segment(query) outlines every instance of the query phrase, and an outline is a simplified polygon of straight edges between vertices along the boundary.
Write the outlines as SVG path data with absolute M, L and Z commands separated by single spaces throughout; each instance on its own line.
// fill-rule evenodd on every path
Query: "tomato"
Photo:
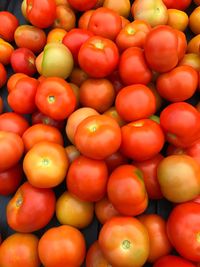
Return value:
M 149 83 L 148 86 L 149 89 L 151 90 L 155 97 L 156 103 L 156 111 L 159 111 L 162 106 L 163 102 L 163 99 L 158 92 L 156 88 L 156 87 L 155 83 Z
M 34 186 L 41 188 L 47 188 L 54 187 L 62 182 L 65 178 L 68 167 L 68 159 L 65 150 L 61 145 L 47 141 L 43 141 L 36 144 L 27 152 L 24 158 L 23 163 L 23 168 L 26 175 L 28 181 Z
M 76 104 L 76 99 L 74 94 L 73 91 L 69 85 L 64 79 L 57 77 L 48 77 L 42 82 L 38 85 L 35 101 L 36 105 L 41 112 L 51 117 L 56 120 L 62 120 L 66 118 L 74 111 Z
M 24 47 L 29 49 L 34 53 L 39 53 L 44 47 L 46 43 L 46 35 L 44 31 L 43 30 L 33 26 L 29 25 L 20 25 L 16 30 L 14 34 L 14 36 L 15 42 L 18 47 Z
M 150 159 L 160 152 L 163 147 L 165 140 L 163 132 L 159 124 L 156 122 L 150 119 L 142 119 L 144 120 L 140 120 L 132 122 L 123 126 L 121 130 L 122 132 L 122 137 L 121 150 L 124 155 L 136 161 L 142 161 Z
M 66 191 L 59 197 L 56 203 L 56 216 L 59 222 L 62 224 L 70 225 L 77 228 L 81 229 L 87 227 L 92 221 L 94 213 L 94 206 L 92 202 L 83 201 Z
M 74 145 L 70 145 L 66 147 L 65 146 L 65 150 L 67 154 L 68 159 L 70 164 L 77 158 L 80 156 L 80 153 Z
M 68 0 L 69 4 L 75 9 L 79 11 L 85 11 L 91 9 L 96 5 L 97 1 L 98 0 Z
M 11 75 L 8 79 L 7 84 L 7 88 L 8 92 L 10 92 L 15 89 L 15 87 L 18 81 L 22 78 L 27 77 L 27 75 L 23 73 L 15 73 Z
M 119 59 L 119 54 L 118 49 L 114 42 L 106 38 L 102 37 L 94 36 L 95 37 L 90 37 L 81 47 L 79 51 L 78 58 L 79 64 L 82 69 L 90 76 L 96 78 L 101 78 L 105 77 L 109 75 L 114 71 L 117 66 Z
M 200 33 L 200 29 L 199 25 L 200 19 L 199 21 L 200 9 L 199 7 L 196 7 L 192 12 L 189 17 L 189 27 L 193 33 L 198 34 Z
M 46 231 L 41 238 L 39 242 L 38 248 L 39 256 L 43 265 L 51 267 L 60 266 L 81 266 L 84 260 L 86 251 L 86 247 L 84 238 L 81 232 L 75 228 L 67 225 L 62 226 L 54 227 Z
M 90 201 L 92 202 L 97 201 L 104 197 L 106 192 L 106 188 L 108 176 L 108 172 L 107 167 L 104 161 L 90 159 L 84 156 L 79 156 L 72 162 L 69 168 L 67 175 L 66 181 L 67 187 L 70 193 L 71 193 L 80 199 L 86 201 Z
M 31 23 L 33 25 L 39 28 L 46 28 L 52 25 L 56 16 L 56 5 L 55 0 L 25 0 L 27 5 L 26 8 L 26 14 L 28 19 Z M 45 20 L 44 17 L 44 13 L 45 15 Z
M 9 131 L 17 134 L 21 136 L 22 136 L 24 132 L 28 129 L 29 125 L 28 121 L 25 118 L 18 114 L 13 112 L 7 112 L 0 115 L 0 131 Z
M 38 245 L 38 239 L 35 235 L 31 234 L 28 234 L 16 233 L 6 238 L 2 244 L 1 243 L 0 250 L 0 264 L 1 266 L 12 267 L 18 267 L 22 266 L 31 267 L 38 267 L 40 266 L 40 262 L 37 249 Z
M 174 31 L 178 39 L 178 45 L 177 49 L 178 53 L 178 59 L 181 60 L 184 56 L 186 52 L 187 46 L 187 42 L 185 34 L 181 31 L 174 29 Z
M 139 84 L 147 84 L 151 81 L 152 77 L 152 73 L 147 64 L 145 60 L 144 53 L 142 49 L 137 47 L 130 47 L 123 52 L 120 58 L 119 67 L 119 73 L 123 83 L 126 85 Z
M 18 163 L 22 156 L 24 151 L 24 147 L 23 142 L 20 136 L 15 133 L 3 131 L 0 131 L 0 155 L 3 155 L 3 157 L 0 157 L 0 172 L 5 171 L 14 166 Z
M 94 12 L 94 10 L 89 10 L 85 12 L 80 16 L 78 23 L 78 27 L 81 29 L 83 29 L 88 30 L 88 26 L 91 16 Z
M 75 136 L 75 144 L 78 150 L 84 155 L 91 158 L 96 159 L 100 159 L 98 160 L 104 159 L 112 154 L 118 150 L 121 144 L 121 131 L 119 126 L 115 120 L 105 115 L 94 115 L 83 120 L 79 125 L 76 131 Z
M 196 70 L 190 66 L 179 66 L 168 72 L 160 75 L 157 80 L 156 85 L 158 92 L 161 96 L 169 101 L 174 102 L 178 102 L 186 100 L 193 96 L 198 86 L 198 75 Z
M 190 262 L 185 259 L 178 256 L 170 255 L 162 257 L 159 260 L 154 263 L 153 267 L 196 267 L 196 265 L 194 265 L 194 264 Z
M 3 195 L 7 195 L 12 194 L 16 191 L 20 184 L 23 177 L 23 172 L 22 165 L 20 164 L 18 164 L 13 167 L 4 171 L 0 172 L 0 194 Z
M 161 113 L 160 118 L 160 122 L 161 126 L 165 133 L 167 141 L 172 144 L 179 147 L 186 147 L 190 146 L 196 141 L 199 139 L 200 123 L 200 115 L 198 111 L 191 105 L 187 103 L 183 102 L 177 102 L 179 103 L 174 103 L 169 105 L 165 108 L 163 110 Z
M 130 12 L 131 4 L 130 6 L 130 1 L 128 0 L 117 1 L 113 0 L 104 0 L 103 2 L 103 6 L 110 9 L 114 11 L 120 15 L 126 18 L 127 17 L 129 16 Z
M 109 156 L 110 157 L 105 158 L 105 162 L 108 168 L 109 173 L 110 173 L 117 167 L 123 164 L 127 164 L 129 162 L 128 158 L 123 155 L 123 154 L 119 152 L 121 151 L 118 151 L 116 152 Z
M 159 164 L 164 157 L 160 154 L 158 154 L 148 160 L 147 160 L 140 162 L 134 162 L 134 165 L 142 171 L 144 181 L 147 192 L 150 199 L 159 199 L 163 198 L 163 195 L 161 191 L 160 186 L 158 182 L 157 173 L 157 168 Z
M 62 43 L 66 46 L 68 47 L 71 52 L 76 63 L 78 63 L 78 54 L 81 47 L 83 43 L 85 43 L 89 38 L 93 36 L 93 33 L 87 30 L 83 29 L 79 29 L 75 28 L 77 29 L 73 29 L 66 34 L 63 39 Z
M 108 220 L 112 218 L 120 215 L 118 211 L 114 208 L 113 204 L 111 203 L 107 197 L 102 198 L 102 199 L 95 203 L 95 214 L 99 222 L 102 224 L 106 223 Z
M 200 55 L 199 55 L 195 53 L 187 53 L 189 54 L 185 54 L 181 61 L 179 62 L 179 66 L 190 66 L 197 71 L 200 71 Z
M 10 59 L 12 54 L 14 50 L 14 47 L 9 43 L 5 41 L 1 38 L 0 39 L 0 63 L 2 63 L 4 65 L 8 65 L 10 63 Z
M 117 36 L 116 41 L 116 43 L 119 49 L 122 51 L 130 47 L 138 47 L 143 48 L 147 36 L 151 29 L 151 28 L 150 24 L 145 21 L 141 20 L 136 20 L 132 22 L 127 24 L 119 33 Z
M 80 87 L 83 82 L 89 78 L 88 74 L 83 70 L 77 67 L 75 67 L 72 71 L 69 78 L 70 82 L 73 83 L 79 87 Z
M 67 30 L 65 31 L 69 31 L 74 28 L 75 28 L 76 22 L 76 17 L 74 11 L 69 7 L 65 5 L 58 5 L 56 8 L 56 17 L 54 21 L 53 26 L 55 28 L 59 28 Z
M 8 103 L 13 110 L 17 113 L 24 114 L 32 113 L 36 110 L 35 99 L 36 93 L 39 83 L 35 78 L 33 78 L 26 76 L 28 77 L 21 78 L 16 84 L 14 89 L 9 93 L 8 98 Z
M 169 71 L 174 68 L 177 64 L 179 59 L 178 48 L 178 38 L 175 31 L 171 27 L 167 26 L 158 26 L 151 30 L 151 31 L 147 36 L 146 41 L 144 47 L 145 56 L 148 64 L 153 70 L 160 72 L 165 72 Z
M 8 203 L 6 210 L 6 214 L 7 220 L 9 226 L 16 231 L 25 233 L 29 233 L 40 229 L 47 225 L 53 216 L 55 209 L 55 204 L 56 200 L 54 192 L 50 189 L 46 189 L 36 188 L 31 185 L 27 182 L 20 186 L 13 197 Z M 45 208 L 48 207 L 48 209 Z
M 1 96 L 0 98 L 0 115 L 3 111 L 4 106 L 3 108 L 4 103 L 3 105 L 3 100 Z
M 118 123 L 120 127 L 126 124 L 126 123 L 120 116 L 117 111 L 115 106 L 113 107 L 111 107 L 104 112 L 103 114 L 108 116 L 112 118 Z
M 111 265 L 118 267 L 124 267 L 143 266 L 147 259 L 149 254 L 149 239 L 148 234 L 146 229 L 136 218 L 128 217 L 115 217 L 106 222 L 101 229 L 99 235 L 99 239 L 98 239 L 100 247 L 104 255 Z
M 167 8 L 172 8 L 180 10 L 185 10 L 190 5 L 192 0 L 184 0 L 180 1 L 172 0 L 163 0 L 163 1 Z
M 173 28 L 177 29 L 178 30 L 183 31 L 187 28 L 189 21 L 188 14 L 180 10 L 176 9 L 168 9 L 168 19 L 167 24 Z
M 109 80 L 105 79 L 87 79 L 87 80 L 83 82 L 80 88 L 80 103 L 85 107 L 90 107 L 101 113 L 105 112 L 108 108 L 110 108 L 114 101 L 115 97 L 115 91 L 112 84 Z
M 90 247 L 87 253 L 86 258 L 86 267 L 100 267 L 98 266 L 104 267 L 108 267 L 109 265 L 108 261 L 105 258 L 102 252 L 98 243 L 98 241 L 95 241 Z
M 187 48 L 187 52 L 190 53 L 194 53 L 199 54 L 200 50 L 199 52 L 200 38 L 200 34 L 199 34 L 195 36 L 189 40 Z
M 158 215 L 154 214 L 144 214 L 146 215 L 142 215 L 138 218 L 142 224 L 146 227 L 149 235 L 150 243 L 150 252 L 147 261 L 152 263 L 159 259 L 161 257 L 169 254 L 172 249 L 172 247 L 169 241 L 167 234 L 166 227 L 166 223 L 162 217 Z
M 62 135 L 59 130 L 54 127 L 43 124 L 37 124 L 28 128 L 24 133 L 22 137 L 22 138 L 24 145 L 26 151 L 30 150 L 34 145 L 42 141 L 46 141 L 53 142 L 59 144 L 63 146 L 64 143 Z
M 7 72 L 3 64 L 1 62 L 0 65 L 0 88 L 4 86 L 7 80 Z
M 67 33 L 67 31 L 61 28 L 56 28 L 51 30 L 50 30 L 47 36 L 47 43 L 50 43 L 54 42 L 58 43 L 62 43 L 62 41 L 64 37 Z
M 64 120 L 58 120 L 60 121 L 55 120 L 48 116 L 44 114 L 39 111 L 36 111 L 36 112 L 32 114 L 32 125 L 37 124 L 41 124 L 42 122 L 42 124 L 51 126 L 56 128 L 60 130 L 62 130 L 63 129 L 65 124 Z
M 104 7 L 100 7 L 93 12 L 89 21 L 88 28 L 88 30 L 94 33 L 94 35 L 101 36 L 108 39 L 115 40 L 122 27 L 122 21 L 119 15 L 114 11 L 108 8 Z
M 0 14 L 0 23 L 1 27 L 0 31 L 0 35 L 5 41 L 12 42 L 14 39 L 14 33 L 19 24 L 19 22 L 17 18 L 11 13 L 7 11 L 1 11 Z
M 172 244 L 178 253 L 185 258 L 192 261 L 199 262 L 200 256 L 199 228 L 200 222 L 200 204 L 193 202 L 188 202 L 190 203 L 185 203 L 177 205 L 172 211 L 168 219 L 167 224 L 167 230 L 168 236 Z

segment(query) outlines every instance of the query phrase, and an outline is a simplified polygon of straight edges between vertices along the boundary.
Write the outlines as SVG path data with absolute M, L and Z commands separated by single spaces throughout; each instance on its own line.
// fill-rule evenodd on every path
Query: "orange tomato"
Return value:
M 65 29 L 60 28 L 56 28 L 51 30 L 50 30 L 47 36 L 47 43 L 62 43 L 62 41 L 67 32 Z
M 94 10 L 89 10 L 85 12 L 84 12 L 80 18 L 78 22 L 78 27 L 82 29 L 86 29 L 86 30 L 88 29 L 88 25 L 91 17 L 94 12 Z
M 185 54 L 181 61 L 179 62 L 179 66 L 181 65 L 185 65 L 193 67 L 196 71 L 200 71 L 200 55 L 195 53 L 187 53 L 189 54 Z
M 199 54 L 200 52 L 200 34 L 199 34 L 195 36 L 188 42 L 187 51 L 189 53 L 194 53 Z
M 168 18 L 167 25 L 171 26 L 171 27 L 181 31 L 184 31 L 188 25 L 189 21 L 189 19 L 187 13 L 183 11 L 176 9 L 169 9 L 167 10 L 168 14 Z
M 14 50 L 14 47 L 12 45 L 1 38 L 0 39 L 0 63 L 3 63 L 1 64 L 6 65 L 10 63 L 10 61 L 11 55 Z
M 79 155 L 80 157 L 80 153 L 74 145 L 70 145 L 66 147 L 65 146 L 65 151 L 66 151 L 69 162 L 70 165 Z
M 70 76 L 69 77 L 70 82 L 73 83 L 79 87 L 80 87 L 83 82 L 88 79 L 88 74 L 86 74 L 86 72 L 81 69 L 77 67 L 75 67 L 72 71 Z
M 118 113 L 116 109 L 116 107 L 110 107 L 110 108 L 103 113 L 103 114 L 108 116 L 112 118 L 118 123 L 120 127 L 126 124 L 126 123 L 121 117 Z
M 200 34 L 200 7 L 196 7 L 198 8 L 195 8 L 189 17 L 189 26 L 192 32 L 196 34 Z
M 58 5 L 56 8 L 56 18 L 53 24 L 53 28 L 62 28 L 67 31 L 71 30 L 71 29 L 75 28 L 76 21 L 76 17 L 74 12 L 71 8 L 66 5 Z
M 110 9 L 114 11 L 120 15 L 124 17 L 128 17 L 130 13 L 131 5 L 129 0 L 123 0 L 119 1 L 113 0 L 104 0 L 103 6 Z
M 98 243 L 98 241 L 95 241 L 90 247 L 87 253 L 86 260 L 86 267 L 111 267 L 111 266 L 106 259 L 103 254 Z
M 14 73 L 14 74 L 10 76 L 7 82 L 7 88 L 8 92 L 11 92 L 14 88 L 15 90 L 15 87 L 18 81 L 22 78 L 28 77 L 27 76 L 27 75 L 23 73 Z

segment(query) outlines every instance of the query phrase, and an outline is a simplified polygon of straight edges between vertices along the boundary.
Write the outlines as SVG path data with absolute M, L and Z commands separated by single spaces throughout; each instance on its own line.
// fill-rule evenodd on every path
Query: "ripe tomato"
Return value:
M 167 224 L 167 230 L 168 236 L 172 244 L 178 253 L 185 258 L 192 261 L 199 262 L 200 260 L 200 247 L 199 236 L 200 214 L 200 204 L 193 202 L 186 203 L 180 204 L 173 209 L 168 219 Z M 183 233 L 184 230 L 184 235 Z
M 89 78 L 88 74 L 83 70 L 77 67 L 75 67 L 72 71 L 70 76 L 69 79 L 71 83 L 73 83 L 79 87 L 80 87 L 83 82 Z
M 68 159 L 65 150 L 61 145 L 47 141 L 43 141 L 36 144 L 27 152 L 24 158 L 23 164 L 23 168 L 29 182 L 34 186 L 41 188 L 49 188 L 54 187 L 62 182 L 65 178 L 68 167 Z
M 185 10 L 190 5 L 192 0 L 184 0 L 180 1 L 172 0 L 163 0 L 163 1 L 167 8 L 172 8 L 180 10 Z
M 167 106 L 161 113 L 160 118 L 160 122 L 161 126 L 165 133 L 167 141 L 172 144 L 179 147 L 188 147 L 190 146 L 199 139 L 200 135 L 200 115 L 196 108 L 189 104 L 184 102 L 177 102 L 179 103 L 174 103 Z
M 143 266 L 147 259 L 149 254 L 149 240 L 148 233 L 145 227 L 136 218 L 128 217 L 114 217 L 105 223 L 101 229 L 99 235 L 99 244 L 102 251 L 104 255 L 111 265 L 118 267 L 124 267 Z
M 134 162 L 134 165 L 142 171 L 144 181 L 147 193 L 148 193 L 148 197 L 151 199 L 159 199 L 163 198 L 163 195 L 161 191 L 160 186 L 158 182 L 157 172 L 157 168 L 160 162 L 164 157 L 160 154 L 158 154 L 148 160 L 147 160 L 140 162 Z
M 88 30 L 88 26 L 92 13 L 93 15 L 94 10 L 89 10 L 85 12 L 80 16 L 78 23 L 78 27 L 81 29 L 83 29 Z
M 2 63 L 0 63 L 0 88 L 4 86 L 7 80 L 7 71 Z
M 104 159 L 114 153 L 118 150 L 121 144 L 121 131 L 119 126 L 115 120 L 105 115 L 95 115 L 87 118 L 82 121 L 79 125 L 76 131 L 75 136 L 75 144 L 78 150 L 84 155 L 91 158 L 96 159 L 100 159 L 98 160 Z
M 72 162 L 69 168 L 67 175 L 66 182 L 69 192 L 81 199 L 81 200 L 94 202 L 99 200 L 104 197 L 106 192 L 106 188 L 108 177 L 108 172 L 107 167 L 104 161 L 96 160 L 87 158 L 83 156 L 79 156 Z
M 42 82 L 38 85 L 37 92 L 35 97 L 35 101 L 36 105 L 41 112 L 51 117 L 56 120 L 62 120 L 66 118 L 74 111 L 76 104 L 76 98 L 73 92 L 73 91 L 69 85 L 64 79 L 57 77 L 48 77 Z
M 68 0 L 68 2 L 70 5 L 71 6 L 75 9 L 79 11 L 84 11 L 92 9 L 97 3 L 97 0 Z
M 173 28 L 182 31 L 184 31 L 188 25 L 189 19 L 187 13 L 177 9 L 168 9 L 168 19 L 167 24 Z
M 3 131 L 0 131 L 0 155 L 4 155 L 1 157 L 0 158 L 0 172 L 5 171 L 14 166 L 18 163 L 22 156 L 24 151 L 24 147 L 23 142 L 20 136 L 15 133 Z
M 44 114 L 39 111 L 36 111 L 36 112 L 32 114 L 32 125 L 37 124 L 41 124 L 42 122 L 42 124 L 51 126 L 56 128 L 60 130 L 62 130 L 64 128 L 65 124 L 64 120 L 55 120 L 48 116 Z
M 56 216 L 59 222 L 62 224 L 70 225 L 77 228 L 81 229 L 87 227 L 91 222 L 93 218 L 94 212 L 94 206 L 92 202 L 83 201 L 66 191 L 59 197 L 56 203 Z
M 178 102 L 186 100 L 193 96 L 198 86 L 198 75 L 197 71 L 190 66 L 179 66 L 168 72 L 160 75 L 157 80 L 156 85 L 158 92 L 161 96 L 169 101 L 174 102 Z
M 52 43 L 52 42 L 56 43 L 54 42 L 58 43 L 62 43 L 62 41 L 64 37 L 67 33 L 67 31 L 61 28 L 57 28 L 53 29 L 48 32 L 47 39 L 47 43 Z
M 90 247 L 87 253 L 86 258 L 86 267 L 100 267 L 98 266 L 104 267 L 108 267 L 109 265 L 108 261 L 105 258 L 102 252 L 98 243 L 98 241 L 95 241 Z
M 160 152 L 163 147 L 165 141 L 164 134 L 159 124 L 156 122 L 150 119 L 143 119 L 145 120 L 140 120 L 127 124 L 121 128 L 122 133 L 122 137 L 121 150 L 124 155 L 136 161 L 142 161 L 150 159 Z
M 184 56 L 186 52 L 187 46 L 187 42 L 185 34 L 183 32 L 176 29 L 174 29 L 174 31 L 178 39 L 178 45 L 177 49 L 178 53 L 178 59 L 181 60 Z
M 70 145 L 66 147 L 65 146 L 65 151 L 66 151 L 69 162 L 70 165 L 74 160 L 80 156 L 80 153 L 74 145 Z
M 196 34 L 196 35 L 199 34 L 200 34 L 200 29 L 199 24 L 200 20 L 199 19 L 200 11 L 200 7 L 196 7 L 190 15 L 189 18 L 189 26 L 192 32 Z
M 21 164 L 18 164 L 13 167 L 4 171 L 0 172 L 0 195 L 7 195 L 12 194 L 16 191 L 20 184 L 23 177 L 23 169 Z
M 25 118 L 18 114 L 13 112 L 7 112 L 0 115 L 0 131 L 6 131 L 15 133 L 19 135 L 20 136 L 22 136 L 24 132 L 28 129 L 29 125 L 28 121 Z
M 27 75 L 23 73 L 15 73 L 11 75 L 8 79 L 7 84 L 7 88 L 8 92 L 10 92 L 15 89 L 15 87 L 18 81 L 22 78 L 27 77 Z
M 74 28 L 75 28 L 76 24 L 76 16 L 73 10 L 69 7 L 65 5 L 60 5 L 56 6 L 56 16 L 53 25 L 54 28 L 58 28 L 63 29 L 67 31 L 69 31 Z
M 127 157 L 126 157 L 119 151 L 118 151 L 114 153 L 113 154 L 106 158 L 105 157 L 105 162 L 108 168 L 109 173 L 110 173 L 117 167 L 123 164 L 128 164 L 129 161 Z
M 162 257 L 159 260 L 154 263 L 153 267 L 196 267 L 196 265 L 192 263 L 185 259 L 178 256 L 170 255 Z
M 129 0 L 116 1 L 114 0 L 99 0 L 100 2 L 102 1 L 102 5 L 105 7 L 110 9 L 118 13 L 122 18 L 126 18 L 130 15 L 130 11 L 131 5 Z
M 12 42 L 14 39 L 14 33 L 19 24 L 19 22 L 17 18 L 11 13 L 7 11 L 1 11 L 0 14 L 0 24 L 1 26 L 0 31 L 0 35 L 5 41 Z
M 113 107 L 111 107 L 103 113 L 103 114 L 112 118 L 118 123 L 120 127 L 126 124 L 126 123 L 120 116 L 117 111 L 115 106 Z
M 96 36 L 89 38 L 81 47 L 79 51 L 78 58 L 79 64 L 82 69 L 90 76 L 96 78 L 101 78 L 105 77 L 109 75 L 114 71 L 117 66 L 119 58 L 119 54 L 118 49 L 114 42 L 106 38 L 97 36 Z
M 76 266 L 80 266 L 83 262 L 85 257 L 86 247 L 84 238 L 81 232 L 75 228 L 67 225 L 62 226 L 54 227 L 46 231 L 41 238 L 39 242 L 38 248 L 39 256 L 43 265 L 46 266 Z
M 10 59 L 12 54 L 14 50 L 14 47 L 9 43 L 5 41 L 1 38 L 0 39 L 0 63 L 2 63 L 4 65 L 8 65 L 10 63 Z
M 190 53 L 194 53 L 198 54 L 199 53 L 200 39 L 200 34 L 197 35 L 190 39 L 190 41 L 188 43 L 187 48 L 187 52 Z
M 27 182 L 19 187 L 17 191 L 13 197 L 8 203 L 6 210 L 6 214 L 7 220 L 9 226 L 16 231 L 25 233 L 29 233 L 40 229 L 47 225 L 53 216 L 55 210 L 55 206 L 56 200 L 54 192 L 50 189 L 46 189 L 36 188 Z
M 194 69 L 199 72 L 200 70 L 200 56 L 198 54 L 194 53 L 187 53 L 189 54 L 185 54 L 181 61 L 179 62 L 179 66 L 190 66 Z
M 40 262 L 37 249 L 38 247 L 38 239 L 35 235 L 29 234 L 15 233 L 4 240 L 0 247 L 0 266 L 13 267 L 18 267 L 22 266 L 31 267 L 38 267 L 40 266 Z
M 26 2 L 26 14 L 28 19 L 31 23 L 33 25 L 39 28 L 46 28 L 52 25 L 56 16 L 56 5 L 55 0 L 25 0 Z M 45 20 L 44 17 L 44 13 L 45 15 Z

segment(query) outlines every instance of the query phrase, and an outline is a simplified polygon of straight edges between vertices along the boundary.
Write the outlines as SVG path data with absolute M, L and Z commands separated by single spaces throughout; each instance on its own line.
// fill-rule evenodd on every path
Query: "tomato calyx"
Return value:
M 131 27 L 128 27 L 127 29 L 127 33 L 130 35 L 134 35 L 136 31 Z
M 128 240 L 123 240 L 122 245 L 121 245 L 124 250 L 126 250 L 130 249 L 131 245 L 131 242 Z
M 51 95 L 49 96 L 48 96 L 47 100 L 49 104 L 55 103 L 56 99 L 55 96 Z
M 141 170 L 138 169 L 137 168 L 134 172 L 139 179 L 143 181 L 143 175 Z
M 171 133 L 167 133 L 167 137 L 171 138 L 172 139 L 176 139 L 177 137 L 175 134 Z
M 17 197 L 16 202 L 15 203 L 17 208 L 18 208 L 22 205 L 23 201 L 23 198 L 21 194 L 20 193 Z
M 47 158 L 43 158 L 41 162 L 41 165 L 44 166 L 48 166 L 50 164 L 50 160 Z
M 97 131 L 98 127 L 96 124 L 91 124 L 93 125 L 88 126 L 88 130 L 92 133 Z
M 94 45 L 94 47 L 100 50 L 103 50 L 104 48 L 104 43 L 100 41 L 99 42 L 95 42 Z

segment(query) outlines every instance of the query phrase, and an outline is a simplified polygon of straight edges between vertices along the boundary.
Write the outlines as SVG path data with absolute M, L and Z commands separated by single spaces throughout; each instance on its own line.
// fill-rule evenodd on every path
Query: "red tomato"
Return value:
M 97 4 L 97 0 L 68 0 L 68 2 L 73 8 L 78 10 L 79 11 L 84 11 L 92 9 Z
M 37 124 L 43 123 L 43 124 L 51 126 L 56 128 L 60 130 L 62 130 L 64 128 L 65 124 L 64 120 L 55 120 L 39 111 L 36 111 L 36 112 L 32 114 L 32 125 Z
M 159 260 L 154 263 L 153 267 L 196 267 L 196 265 L 192 263 L 185 259 L 178 256 L 170 255 L 162 257 Z
M 81 46 L 79 53 L 78 58 L 78 59 L 80 66 L 89 76 L 96 78 L 101 78 L 105 77 L 109 75 L 114 71 L 117 66 L 119 59 L 119 54 L 118 49 L 114 42 L 106 38 L 95 36 L 90 38 Z
M 128 217 L 115 217 L 106 222 L 101 229 L 99 235 L 99 244 L 103 254 L 112 266 L 119 267 L 124 267 L 143 266 L 147 259 L 149 254 L 149 240 L 148 233 L 146 229 L 136 218 Z
M 72 162 L 69 168 L 66 181 L 68 190 L 73 194 L 82 200 L 94 202 L 99 200 L 104 197 L 106 192 L 106 188 L 108 176 L 108 172 L 107 167 L 104 161 L 96 160 L 87 158 L 83 156 L 79 156 Z
M 47 225 L 53 216 L 55 211 L 55 206 L 56 200 L 55 195 L 52 189 L 43 189 L 34 187 L 26 181 L 24 184 L 19 187 L 17 191 L 13 197 L 8 203 L 6 210 L 7 221 L 9 226 L 16 231 L 25 233 L 29 233 L 40 229 Z
M 163 147 L 165 140 L 163 132 L 159 124 L 156 122 L 150 119 L 146 119 L 142 120 L 139 120 L 128 124 L 122 127 L 122 137 L 121 150 L 124 155 L 134 160 L 138 161 L 142 161 L 150 159 L 160 152 Z
M 163 198 L 163 195 L 161 191 L 160 186 L 158 182 L 157 173 L 157 169 L 158 165 L 163 158 L 164 158 L 161 154 L 157 154 L 157 155 L 147 160 L 140 162 L 134 162 L 133 164 L 137 167 L 142 171 L 144 181 L 147 192 L 150 199 L 159 199 Z
M 142 49 L 137 47 L 130 47 L 123 52 L 120 58 L 119 65 L 119 73 L 123 83 L 126 85 L 139 84 L 147 84 L 151 81 L 152 77 L 152 73 L 148 66 L 147 65 L 144 55 L 144 53 Z
M 104 159 L 114 153 L 119 149 L 121 142 L 121 131 L 119 126 L 115 120 L 105 115 L 95 115 L 87 118 L 82 121 L 79 125 L 76 131 L 75 136 L 75 144 L 78 150 L 84 155 L 91 158 L 96 159 L 100 159 L 98 160 Z
M 73 29 L 67 33 L 64 37 L 62 41 L 63 44 L 68 47 L 71 52 L 76 63 L 78 63 L 78 54 L 81 47 L 83 43 L 85 43 L 89 38 L 93 36 L 93 33 L 89 31 L 84 29 L 80 29 L 76 28 L 77 29 Z
M 190 203 L 185 203 L 177 205 L 173 210 L 170 215 L 168 219 L 167 226 L 167 230 L 168 236 L 172 244 L 179 254 L 185 258 L 192 261 L 199 262 L 200 260 L 200 241 L 199 243 L 200 235 L 199 229 L 200 221 L 200 204 L 193 202 L 188 202 Z
M 184 101 L 192 97 L 196 90 L 198 86 L 198 74 L 196 70 L 189 66 L 179 66 L 170 71 L 170 72 L 162 74 L 158 77 L 156 87 L 158 92 L 161 96 L 169 101 L 173 102 L 177 102 Z
M 0 63 L 2 63 L 4 65 L 8 65 L 10 62 L 11 55 L 14 50 L 14 48 L 10 43 L 5 41 L 1 38 L 0 39 Z
M 88 26 L 92 13 L 93 15 L 94 10 L 89 10 L 85 12 L 80 16 L 80 18 L 78 22 L 78 26 L 80 29 L 84 29 L 88 30 Z
M 18 163 L 22 156 L 24 151 L 24 147 L 23 142 L 20 136 L 15 133 L 3 131 L 0 131 L 0 155 L 4 155 L 0 157 L 0 172 L 5 171 L 14 166 Z
M 115 103 L 116 109 L 123 120 L 128 121 L 134 121 L 140 119 L 148 118 L 149 116 L 153 115 L 156 110 L 156 100 L 154 95 L 150 89 L 146 86 L 141 84 L 134 84 L 136 85 L 132 85 L 122 88 L 124 89 L 121 89 L 116 98 Z
M 108 168 L 109 173 L 110 173 L 117 167 L 123 164 L 127 164 L 129 160 L 128 159 L 128 158 L 123 155 L 123 154 L 118 151 L 114 153 L 113 154 L 106 158 L 105 157 L 105 162 Z
M 88 28 L 88 30 L 94 33 L 95 35 L 100 36 L 113 40 L 115 40 L 118 34 L 122 28 L 122 21 L 120 15 L 114 11 L 108 8 L 104 7 L 100 7 L 93 12 L 89 21 Z
M 26 131 L 29 126 L 29 124 L 27 120 L 25 118 L 18 114 L 13 112 L 7 112 L 0 115 L 0 130 L 3 131 L 9 131 L 17 134 L 21 136 L 22 136 L 25 131 Z
M 138 215 L 142 213 L 146 210 L 148 203 L 148 198 L 143 179 L 141 171 L 134 166 L 130 165 L 121 165 L 112 172 L 110 176 L 108 181 L 107 190 L 108 198 L 119 213 L 128 216 L 134 216 Z
M 186 52 L 187 48 L 187 42 L 185 34 L 183 32 L 176 29 L 173 29 L 178 39 L 178 45 L 177 49 L 178 53 L 178 59 L 181 60 L 184 56 Z
M 179 147 L 188 147 L 194 144 L 200 137 L 200 114 L 196 109 L 196 108 L 189 104 L 184 102 L 177 102 L 179 103 L 174 103 L 167 106 L 161 113 L 160 118 L 160 122 L 161 126 L 165 133 L 167 141 L 172 144 Z
M 173 28 L 163 25 L 165 26 L 158 26 L 152 29 L 150 33 L 148 34 L 144 47 L 145 56 L 148 64 L 152 69 L 158 72 L 165 72 L 169 71 L 174 68 L 177 64 L 179 59 L 178 46 L 178 38 Z
M 95 241 L 90 247 L 87 253 L 86 258 L 86 267 L 108 267 L 109 265 L 108 261 L 105 258 L 102 252 L 98 243 L 98 241 Z
M 55 0 L 25 0 L 26 2 L 26 14 L 28 19 L 31 23 L 33 25 L 39 28 L 46 28 L 52 25 L 56 17 L 56 5 Z M 44 16 L 45 13 L 45 18 Z
M 8 79 L 7 84 L 7 88 L 8 92 L 11 92 L 14 88 L 15 90 L 15 87 L 18 81 L 22 78 L 27 77 L 27 75 L 23 73 L 15 73 L 11 75 Z
M 171 8 L 180 10 L 184 10 L 188 8 L 186 7 L 189 7 L 190 3 L 191 5 L 192 0 L 183 0 L 179 1 L 175 0 L 163 0 L 164 3 L 168 9 L 170 8 L 171 10 Z
M 19 22 L 17 18 L 11 13 L 7 11 L 1 11 L 0 14 L 0 26 L 1 24 L 0 32 L 0 36 L 5 40 L 9 42 L 12 42 L 14 39 L 14 33 L 19 24 Z
M 20 184 L 23 177 L 23 169 L 21 164 L 17 164 L 17 165 L 6 170 L 7 171 L 0 172 L 0 194 L 3 195 L 7 195 L 12 194 L 16 191 Z
M 7 72 L 3 64 L 1 62 L 0 65 L 0 88 L 4 86 L 7 80 Z
M 70 86 L 64 79 L 57 77 L 48 77 L 38 85 L 35 101 L 36 105 L 41 112 L 51 117 L 56 120 L 62 120 L 68 117 L 74 110 L 76 106 L 76 98 L 74 93 Z

